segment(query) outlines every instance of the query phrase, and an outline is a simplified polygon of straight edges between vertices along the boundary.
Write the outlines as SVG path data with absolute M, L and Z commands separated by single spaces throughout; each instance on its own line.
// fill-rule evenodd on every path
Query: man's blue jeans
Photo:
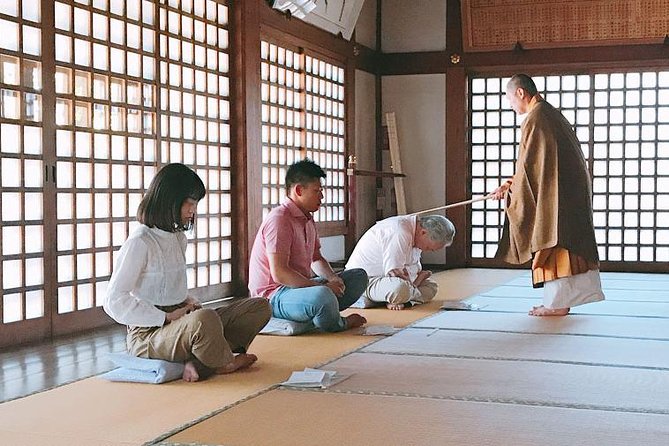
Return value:
M 364 269 L 349 269 L 338 274 L 344 282 L 345 286 L 344 294 L 338 298 L 326 285 L 301 288 L 291 288 L 284 286 L 280 287 L 271 297 L 270 301 L 272 308 L 273 317 L 300 322 L 313 322 L 316 328 L 329 332 L 341 331 L 346 329 L 346 323 L 339 312 L 347 308 L 359 299 L 368 285 L 368 277 Z M 325 281 L 321 277 L 317 281 Z

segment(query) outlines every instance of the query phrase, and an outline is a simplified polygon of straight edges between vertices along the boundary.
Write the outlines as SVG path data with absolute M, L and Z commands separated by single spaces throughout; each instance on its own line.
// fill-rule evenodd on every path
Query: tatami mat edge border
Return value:
M 571 333 L 567 332 L 562 332 L 558 333 L 550 332 L 523 331 L 517 330 L 486 329 L 476 328 L 455 328 L 430 326 L 412 327 L 408 326 L 405 328 L 410 328 L 418 330 L 432 330 L 455 331 L 491 333 L 519 334 L 542 335 L 547 336 L 559 334 L 561 336 L 590 337 L 601 338 L 624 339 L 655 341 L 669 342 L 669 339 L 665 338 L 659 338 L 639 336 L 610 335 L 606 334 Z
M 629 318 L 652 319 L 669 319 L 669 317 L 665 316 L 647 315 L 630 315 L 610 313 L 588 313 L 570 312 L 569 315 L 575 315 L 593 317 L 614 317 Z M 475 310 L 478 312 L 495 313 L 520 314 L 526 314 L 528 311 L 498 310 L 490 310 L 483 308 L 479 310 Z M 476 295 L 462 300 L 472 299 L 480 296 Z M 482 296 L 487 298 L 490 296 Z
M 309 388 L 299 389 L 295 388 L 287 389 L 282 387 L 279 391 L 286 391 L 290 392 L 295 391 L 328 394 L 340 394 L 391 397 L 442 400 L 467 402 L 518 405 L 537 407 L 554 407 L 570 409 L 589 410 L 594 410 L 614 412 L 666 415 L 669 415 L 669 409 L 652 409 L 599 405 L 593 404 L 565 403 L 561 402 L 517 399 L 500 398 L 469 397 L 446 395 L 438 395 L 404 392 L 384 392 L 364 390 L 315 389 Z
M 544 359 L 518 358 L 487 356 L 477 356 L 461 355 L 445 354 L 397 351 L 366 350 L 360 354 L 376 354 L 383 355 L 404 356 L 427 357 L 455 359 L 470 359 L 479 360 L 502 361 L 530 362 L 588 366 L 597 367 L 609 367 L 658 371 L 669 371 L 669 367 L 642 366 L 622 364 L 598 363 L 591 362 Z

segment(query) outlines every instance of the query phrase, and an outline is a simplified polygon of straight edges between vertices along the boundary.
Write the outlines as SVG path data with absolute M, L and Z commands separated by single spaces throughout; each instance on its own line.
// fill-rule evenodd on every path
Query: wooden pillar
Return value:
M 469 199 L 468 174 L 469 169 L 468 162 L 465 130 L 466 116 L 466 98 L 467 82 L 464 68 L 448 68 L 446 76 L 446 203 L 453 203 Z M 446 250 L 446 268 L 465 267 L 468 257 L 469 238 L 470 206 L 461 206 L 448 210 L 446 215 L 452 221 L 456 228 L 456 235 L 453 245 Z
M 233 239 L 236 245 L 232 252 L 233 294 L 243 296 L 247 295 L 249 257 L 254 238 L 262 220 L 262 211 L 257 204 L 261 202 L 261 148 L 260 33 L 260 0 L 247 0 L 242 2 L 234 2 L 233 9 L 232 33 L 234 37 L 232 51 L 234 74 L 231 78 L 232 86 L 231 105 L 235 111 L 232 115 L 233 142 L 231 159 L 233 172 L 239 172 L 232 177 L 233 202 Z
M 355 157 L 356 151 L 355 138 L 355 61 L 352 57 L 348 57 L 346 62 L 345 73 L 345 120 L 346 124 L 345 137 L 346 144 L 345 159 L 345 168 L 348 167 L 348 163 L 351 156 Z M 348 204 L 347 225 L 345 237 L 345 257 L 348 258 L 354 249 L 356 242 L 356 228 L 357 220 L 355 182 L 352 185 L 351 180 L 355 181 L 354 177 L 345 175 L 346 187 L 349 191 L 348 196 Z
M 467 77 L 463 64 L 462 26 L 460 0 L 448 0 L 447 5 L 447 45 L 446 52 L 448 59 L 446 71 L 446 108 L 445 112 L 446 126 L 446 162 L 444 167 L 446 174 L 446 203 L 458 202 L 469 199 L 468 174 L 469 170 L 466 132 L 467 112 Z M 468 252 L 470 233 L 470 209 L 467 205 L 447 211 L 447 216 L 454 224 L 456 228 L 456 237 L 452 246 L 446 249 L 446 268 L 453 268 L 466 266 L 469 258 Z

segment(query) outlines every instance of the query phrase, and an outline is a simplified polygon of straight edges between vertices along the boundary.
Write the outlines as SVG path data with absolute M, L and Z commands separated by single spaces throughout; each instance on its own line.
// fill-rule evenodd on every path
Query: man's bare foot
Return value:
M 187 382 L 194 382 L 198 381 L 200 377 L 195 364 L 191 361 L 187 361 L 184 366 L 184 370 L 182 375 L 182 379 Z
M 247 368 L 255 362 L 257 361 L 257 356 L 253 354 L 241 353 L 236 355 L 232 362 L 220 368 L 216 369 L 215 374 L 225 374 L 232 373 L 241 369 Z
M 401 303 L 399 304 L 387 303 L 386 305 L 387 309 L 399 311 L 397 310 L 402 310 L 405 308 L 405 304 Z
M 367 320 L 362 315 L 355 313 L 352 314 L 344 318 L 346 322 L 346 328 L 349 329 L 356 328 L 361 326 L 367 323 Z
M 534 306 L 528 313 L 529 315 L 534 316 L 564 316 L 568 314 L 571 308 L 549 309 L 542 305 L 540 306 Z

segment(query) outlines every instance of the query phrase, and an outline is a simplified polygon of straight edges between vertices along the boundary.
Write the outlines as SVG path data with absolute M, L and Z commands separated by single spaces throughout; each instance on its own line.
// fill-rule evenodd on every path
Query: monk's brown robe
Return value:
M 522 264 L 528 261 L 541 250 L 552 250 L 546 256 L 547 262 L 540 268 L 534 268 L 533 275 L 535 286 L 541 286 L 542 282 L 583 272 L 598 268 L 598 255 L 592 217 L 590 176 L 577 138 L 571 125 L 560 112 L 537 96 L 534 100 L 521 128 L 521 138 L 515 173 L 507 197 L 506 218 L 496 257 L 510 264 Z

